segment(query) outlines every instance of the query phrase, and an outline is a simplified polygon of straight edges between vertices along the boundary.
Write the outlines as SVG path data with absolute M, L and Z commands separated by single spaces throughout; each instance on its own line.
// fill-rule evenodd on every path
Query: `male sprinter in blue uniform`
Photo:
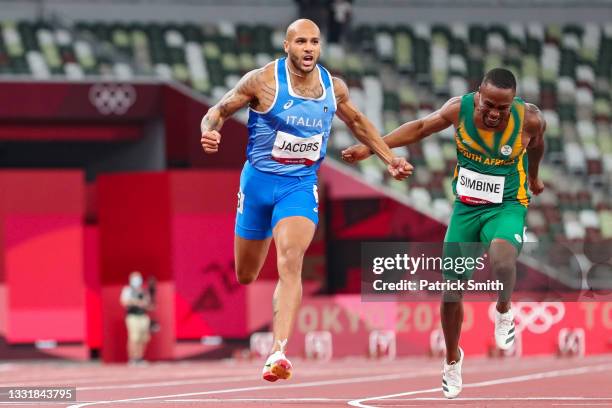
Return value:
M 217 153 L 221 139 L 220 130 L 225 120 L 241 108 L 249 106 L 247 159 L 241 176 L 235 232 L 235 264 L 238 281 L 247 285 L 256 279 L 267 255 L 272 236 L 276 245 L 279 279 L 273 298 L 273 321 L 274 345 L 263 369 L 263 379 L 270 381 L 290 378 L 292 366 L 285 356 L 285 348 L 302 296 L 301 274 L 303 257 L 314 235 L 318 219 L 317 171 L 324 157 L 334 112 L 345 122 L 357 139 L 372 149 L 388 166 L 389 173 L 399 181 L 412 173 L 412 166 L 402 158 L 395 157 L 372 124 L 350 101 L 347 86 L 340 79 L 332 77 L 326 69 L 316 63 L 320 54 L 320 30 L 311 20 L 300 19 L 288 26 L 284 47 L 287 56 L 248 73 L 204 117 L 201 124 L 202 137 L 201 142 L 206 153 Z

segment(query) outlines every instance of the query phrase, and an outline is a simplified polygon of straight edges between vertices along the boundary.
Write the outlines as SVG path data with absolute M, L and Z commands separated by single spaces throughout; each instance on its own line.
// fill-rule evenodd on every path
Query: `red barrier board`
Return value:
M 84 205 L 84 177 L 81 171 L 7 171 L 0 172 L 0 190 L 3 198 L 0 202 L 0 232 L 4 255 L 1 264 L 7 302 L 5 312 L 5 333 L 7 341 L 12 343 L 45 340 L 80 342 L 85 338 L 84 284 L 83 275 L 84 262 L 83 257 L 84 235 L 83 221 Z

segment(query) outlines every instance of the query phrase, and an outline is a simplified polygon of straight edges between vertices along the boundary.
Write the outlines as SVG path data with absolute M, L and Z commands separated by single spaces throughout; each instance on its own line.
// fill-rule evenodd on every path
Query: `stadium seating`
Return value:
M 485 71 L 496 66 L 506 66 L 519 77 L 519 94 L 529 102 L 538 104 L 547 120 L 546 156 L 540 172 L 548 190 L 531 207 L 528 224 L 541 241 L 582 241 L 594 236 L 612 238 L 612 143 L 610 82 L 612 78 L 612 25 L 548 25 L 531 23 L 503 25 L 361 25 L 353 28 L 347 41 L 351 47 L 330 44 L 325 46 L 323 61 L 334 73 L 343 77 L 351 89 L 352 98 L 381 131 L 388 132 L 405 122 L 427 114 L 453 96 L 475 89 Z M 256 24 L 249 25 L 225 23 L 203 26 L 188 24 L 77 22 L 70 28 L 37 21 L 2 21 L 0 27 L 0 74 L 30 75 L 42 79 L 60 76 L 77 79 L 89 76 L 111 77 L 128 80 L 137 76 L 152 76 L 179 81 L 216 100 L 246 72 L 282 55 L 283 28 Z M 422 144 L 398 149 L 398 154 L 406 155 L 417 168 L 414 178 L 402 183 L 390 180 L 379 160 L 368 159 L 357 166 L 369 183 L 383 183 L 409 196 L 415 207 L 439 219 L 447 219 L 451 209 L 450 175 L 456 160 L 452 128 L 426 139 Z M 335 120 L 334 133 L 330 140 L 329 154 L 337 158 L 340 150 L 354 141 L 340 120 Z

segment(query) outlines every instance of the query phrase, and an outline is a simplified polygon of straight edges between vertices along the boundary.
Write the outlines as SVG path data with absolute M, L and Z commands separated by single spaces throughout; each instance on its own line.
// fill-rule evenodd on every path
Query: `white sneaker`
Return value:
M 462 377 L 461 375 L 462 365 L 464 358 L 464 351 L 459 347 L 459 352 L 460 354 L 459 361 L 454 361 L 448 364 L 444 361 L 442 384 L 442 388 L 445 398 L 452 399 L 458 396 L 462 389 Z
M 514 343 L 516 334 L 515 329 L 514 317 L 512 309 L 505 313 L 501 313 L 496 310 L 495 315 L 495 329 L 494 334 L 497 347 L 502 350 L 507 350 L 511 348 Z
M 269 356 L 264 366 L 262 373 L 263 379 L 272 382 L 276 381 L 279 379 L 290 379 L 292 372 L 292 364 L 286 357 L 284 353 L 285 347 L 287 343 L 286 339 L 282 341 L 279 340 L 280 349 Z

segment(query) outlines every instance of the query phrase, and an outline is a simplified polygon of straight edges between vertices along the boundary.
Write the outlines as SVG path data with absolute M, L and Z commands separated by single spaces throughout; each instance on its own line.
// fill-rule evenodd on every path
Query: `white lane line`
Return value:
M 281 403 L 292 402 L 338 402 L 349 401 L 350 398 L 313 398 L 304 397 L 302 398 L 217 398 L 183 399 L 168 399 L 161 401 L 166 403 L 175 402 L 188 402 L 193 403 L 197 402 L 210 403 L 233 402 L 277 402 Z M 457 401 L 612 401 L 612 398 L 582 397 L 506 397 L 502 398 L 496 397 L 470 397 L 462 398 Z M 395 398 L 385 399 L 385 402 L 427 401 L 448 401 L 448 399 L 440 397 L 441 398 L 421 398 L 407 399 Z
M 528 381 L 565 376 L 576 375 L 608 370 L 612 369 L 612 364 L 602 364 L 604 365 L 586 366 L 561 370 L 555 370 L 517 376 L 502 378 L 464 385 L 463 388 L 472 388 Z M 353 400 L 347 403 L 351 406 L 362 408 L 376 408 L 376 406 L 364 404 L 364 402 L 380 400 L 389 398 L 402 397 L 435 392 L 441 392 L 441 387 L 399 393 Z
M 280 403 L 291 402 L 336 402 L 349 401 L 351 398 L 312 398 L 304 397 L 302 398 L 212 398 L 190 399 L 167 399 L 163 402 L 189 402 L 193 403 L 198 402 L 206 403 L 237 402 L 276 402 Z M 582 397 L 505 397 L 501 398 L 497 397 L 474 397 L 460 398 L 460 401 L 552 401 L 612 401 L 612 398 Z M 421 398 L 407 399 L 393 398 L 385 399 L 385 402 L 427 401 L 449 401 L 445 398 L 441 397 L 439 398 Z
M 233 374 L 230 370 L 224 370 L 213 377 L 209 370 L 202 370 L 202 374 L 193 373 L 185 375 L 168 375 L 162 379 L 159 374 L 151 376 L 150 378 L 140 378 L 141 381 L 137 383 L 127 383 L 121 381 L 118 377 L 119 373 L 112 377 L 95 378 L 53 379 L 54 384 L 70 384 L 77 387 L 77 391 L 90 391 L 116 389 L 131 389 L 153 387 L 162 387 L 180 385 L 209 384 L 220 382 L 239 382 L 250 379 L 259 380 L 258 374 L 246 374 L 256 372 L 256 369 L 240 370 L 244 371 L 244 375 L 238 376 L 234 370 Z M 315 373 L 305 372 L 300 377 L 315 377 L 339 375 L 347 373 L 345 369 L 329 369 L 325 370 L 320 370 Z M 14 382 L 4 384 L 0 383 L 0 387 L 5 386 L 18 386 L 22 387 L 28 385 L 34 386 L 48 384 L 50 380 L 47 378 L 43 380 L 37 380 Z M 391 370 L 372 370 L 351 370 L 351 374 L 356 375 L 368 373 L 374 374 L 378 371 L 382 374 L 402 373 L 406 370 L 396 368 Z M 85 386 L 78 385 L 90 382 L 96 382 L 101 383 L 113 381 L 116 384 Z M 145 380 L 153 381 L 146 384 Z
M 56 384 L 79 384 L 113 382 L 122 381 L 117 377 L 125 374 L 125 372 L 118 372 L 113 375 L 104 376 L 84 377 L 69 378 L 53 377 L 52 381 Z M 56 374 L 51 372 L 38 379 L 29 378 L 21 380 L 15 379 L 10 382 L 0 383 L 0 387 L 23 386 L 27 386 L 48 385 L 50 380 L 50 375 Z M 162 373 L 157 374 L 147 377 L 143 377 L 140 372 L 134 372 L 133 375 L 140 377 L 141 380 L 157 380 L 173 378 L 178 379 L 201 378 L 206 378 L 206 374 L 207 374 L 210 379 L 212 376 L 209 371 L 205 373 L 200 374 L 195 373 L 191 373 L 187 375 L 162 375 Z M 225 374 L 229 376 L 233 373 L 228 370 Z
M 242 382 L 246 380 L 260 380 L 259 376 L 251 374 L 252 375 L 219 377 L 213 378 L 206 378 L 198 380 L 181 380 L 169 381 L 151 382 L 147 383 L 143 382 L 139 383 L 93 386 L 81 387 L 77 387 L 77 391 L 90 391 L 116 389 L 131 389 L 155 387 L 180 386 L 184 385 L 205 384 L 228 382 Z M 300 375 L 305 378 L 310 377 L 320 377 L 323 375 L 332 375 L 345 374 L 347 370 L 332 371 L 328 374 L 318 372 L 309 373 L 307 372 Z M 383 375 L 395 374 L 399 374 L 403 375 L 406 370 L 402 369 L 403 370 L 394 370 L 398 373 L 390 373 L 388 372 Z M 432 372 L 432 375 L 436 375 L 438 371 Z M 355 373 L 351 372 L 351 374 L 361 374 L 359 373 Z
M 302 399 L 298 398 L 289 399 L 177 399 L 150 401 L 149 402 L 169 404 L 184 403 L 213 404 L 216 406 L 225 403 L 265 403 L 270 406 L 275 403 L 287 404 L 296 403 L 311 403 L 307 406 L 312 407 L 316 403 L 322 403 L 316 406 L 324 407 L 329 406 L 323 404 L 336 403 L 346 403 L 350 398 L 336 399 L 331 398 L 327 399 L 310 399 L 306 398 Z M 403 404 L 399 405 L 392 405 L 386 404 L 384 408 L 391 407 L 401 407 L 424 406 L 421 404 L 407 404 L 404 402 L 411 401 L 411 400 L 402 399 Z
M 189 402 L 193 403 L 197 402 L 208 403 L 241 402 L 267 402 L 271 403 L 276 402 L 280 403 L 295 402 L 345 402 L 351 399 L 349 398 L 303 398 L 235 398 L 223 399 L 219 398 L 199 399 L 167 399 L 162 402 Z
M 186 364 L 154 364 L 150 365 L 144 373 L 135 366 L 133 373 L 139 377 L 141 383 L 145 381 L 164 381 L 184 379 L 204 379 L 211 378 L 211 370 L 216 370 L 216 376 L 225 375 L 229 377 L 239 375 L 246 375 L 254 370 L 258 371 L 259 367 L 242 366 L 238 367 L 228 364 L 216 365 L 212 368 L 203 367 L 200 363 Z M 84 368 L 90 372 L 99 369 L 104 370 L 100 375 L 88 376 L 57 378 L 52 379 L 57 384 L 69 384 L 76 386 L 92 383 L 98 384 L 108 382 L 119 382 L 118 376 L 125 372 L 126 367 L 85 366 Z M 4 380 L 0 386 L 49 385 L 50 373 L 56 375 L 58 370 L 48 370 L 39 378 L 24 374 L 23 368 L 36 368 L 41 367 L 36 365 L 15 365 L 19 372 L 12 373 L 8 383 L 5 375 L 0 375 L 0 380 Z M 396 369 L 404 366 L 415 365 L 419 366 L 432 364 L 432 359 L 401 358 L 396 360 L 394 364 L 389 366 L 381 365 L 375 368 L 371 367 L 363 367 L 351 368 L 351 375 L 372 374 L 387 374 L 404 371 L 404 368 Z M 316 373 L 309 373 L 306 369 L 302 376 L 307 377 L 326 375 L 346 374 L 346 369 L 333 367 L 318 369 Z M 470 370 L 480 372 L 480 368 L 490 368 L 490 359 L 475 359 L 470 365 Z M 517 368 L 524 369 L 534 366 L 541 366 L 542 362 L 529 360 L 507 366 L 508 370 Z M 178 369 L 195 369 L 191 372 L 178 374 L 156 373 L 155 370 Z M 606 362 L 611 359 L 589 357 L 592 363 Z M 66 370 L 73 369 L 62 366 L 59 370 Z M 112 373 L 114 369 L 118 369 L 116 373 Z M 95 385 L 110 387 L 110 385 Z
M 602 397 L 556 397 L 553 396 L 549 397 L 467 397 L 458 399 L 458 401 L 486 401 L 497 400 L 504 401 L 508 400 L 525 401 L 587 401 L 591 400 L 596 401 L 612 401 L 612 398 Z M 448 401 L 448 399 L 442 397 L 434 398 L 419 397 L 410 399 L 407 401 Z M 399 401 L 403 399 L 385 399 L 385 401 Z M 406 401 L 408 400 L 404 399 L 402 400 Z
M 399 374 L 395 374 L 372 376 L 354 377 L 342 379 L 317 381 L 291 384 L 257 386 L 238 388 L 223 389 L 199 392 L 163 395 L 111 400 L 81 403 L 71 405 L 67 408 L 81 408 L 86 406 L 108 404 L 138 401 L 143 401 L 159 399 L 167 399 L 184 397 L 199 396 L 217 394 L 224 394 L 238 392 L 268 390 L 295 388 L 305 388 L 357 383 L 367 383 L 372 382 L 420 377 L 424 375 L 435 375 L 439 374 L 439 370 L 432 370 L 428 371 L 422 371 L 417 373 Z
M 175 386 L 201 384 L 207 384 L 221 382 L 240 382 L 251 379 L 260 379 L 256 376 L 248 375 L 250 376 L 243 376 L 219 377 L 215 379 L 207 378 L 199 380 L 184 380 L 168 381 L 153 383 L 144 383 L 108 385 L 84 387 L 77 387 L 77 391 L 90 391 L 116 389 L 131 389 L 155 387 Z M 410 374 L 410 377 L 403 377 L 407 375 L 402 373 L 406 371 L 403 369 L 395 369 L 398 373 L 392 372 L 385 375 L 400 375 L 404 378 L 413 378 L 418 376 L 429 375 L 437 376 L 441 372 L 437 369 L 431 369 L 428 374 L 424 372 L 417 374 Z M 475 372 L 481 373 L 486 372 L 496 372 L 500 369 L 497 367 L 492 367 L 489 363 L 487 367 L 475 367 L 471 366 L 465 371 L 466 373 Z M 339 374 L 344 374 L 347 370 L 327 370 L 324 375 Z M 313 373 L 306 372 L 302 375 L 306 378 L 314 376 L 320 376 L 321 372 Z M 91 403 L 96 401 L 87 401 Z M 512 368 L 519 368 L 518 366 Z
M 260 368 L 258 365 L 256 368 L 247 367 L 233 370 L 227 367 L 222 370 L 217 370 L 213 377 L 210 369 L 199 368 L 198 370 L 188 374 L 170 375 L 161 375 L 162 373 L 153 374 L 149 377 L 143 378 L 140 372 L 136 371 L 133 373 L 138 376 L 140 380 L 139 384 L 145 385 L 144 381 L 156 381 L 148 384 L 152 386 L 181 385 L 177 383 L 170 383 L 169 380 L 176 381 L 184 380 L 186 385 L 191 385 L 189 381 L 204 380 L 214 382 L 220 378 L 223 378 L 230 383 L 232 378 L 248 379 L 248 375 L 255 380 L 260 379 L 257 373 Z M 55 384 L 70 384 L 77 387 L 77 390 L 101 390 L 119 388 L 132 388 L 131 386 L 123 387 L 124 383 L 117 377 L 125 373 L 116 373 L 115 375 L 102 377 L 56 378 L 52 379 Z M 355 375 L 372 374 L 383 374 L 402 373 L 406 371 L 402 368 L 392 367 L 375 369 L 362 367 L 364 368 L 351 369 L 351 374 Z M 50 380 L 48 374 L 42 378 L 38 379 L 16 380 L 4 383 L 0 383 L 0 387 L 48 385 Z M 303 372 L 300 377 L 315 377 L 341 375 L 346 374 L 346 369 L 335 368 L 331 369 L 317 369 L 317 372 Z M 95 383 L 114 382 L 119 384 L 98 385 L 79 387 L 80 384 L 84 385 L 91 382 Z M 170 367 L 175 370 L 178 367 Z M 236 374 L 241 374 L 240 378 Z
M 82 387 L 77 387 L 77 391 L 90 391 L 116 389 L 133 389 L 155 387 L 162 387 L 201 384 L 206 384 L 230 382 L 239 382 L 257 379 L 259 377 L 252 375 L 246 376 L 238 376 L 224 377 L 190 380 L 182 380 L 158 382 L 123 384 Z
M 16 405 L 23 406 L 38 406 L 45 405 L 43 406 L 52 405 L 56 405 L 62 407 L 67 407 L 68 402 L 62 402 L 56 401 L 58 402 L 46 401 L 33 401 L 31 402 L 0 402 L 1 407 L 2 406 L 18 406 Z
M 151 382 L 127 383 L 93 386 L 77 387 L 77 391 L 91 391 L 119 389 L 133 389 L 155 387 L 160 387 L 203 384 L 211 384 L 221 382 L 231 383 L 234 382 L 241 382 L 245 380 L 259 380 L 258 375 L 229 375 L 226 377 L 219 377 L 212 378 L 208 377 L 190 380 L 193 375 L 187 376 L 174 376 L 174 378 L 185 378 L 180 380 Z M 311 377 L 316 377 L 346 374 L 346 370 L 333 369 L 333 370 L 310 372 L 306 371 L 300 375 L 305 379 Z M 480 373 L 494 371 L 499 371 L 498 367 L 492 368 L 490 364 L 486 367 L 475 367 L 471 366 L 463 372 L 467 373 L 476 372 Z M 383 375 L 394 374 L 403 374 L 407 370 L 404 368 L 395 368 L 392 370 L 385 370 L 384 374 L 376 372 L 380 370 L 368 371 L 373 375 L 379 374 Z M 351 370 L 350 374 L 357 375 L 362 374 L 363 369 L 356 372 Z M 432 371 L 432 375 L 436 375 L 440 372 L 436 368 L 436 371 Z M 526 368 L 517 366 L 512 368 Z M 206 373 L 210 376 L 212 374 Z

